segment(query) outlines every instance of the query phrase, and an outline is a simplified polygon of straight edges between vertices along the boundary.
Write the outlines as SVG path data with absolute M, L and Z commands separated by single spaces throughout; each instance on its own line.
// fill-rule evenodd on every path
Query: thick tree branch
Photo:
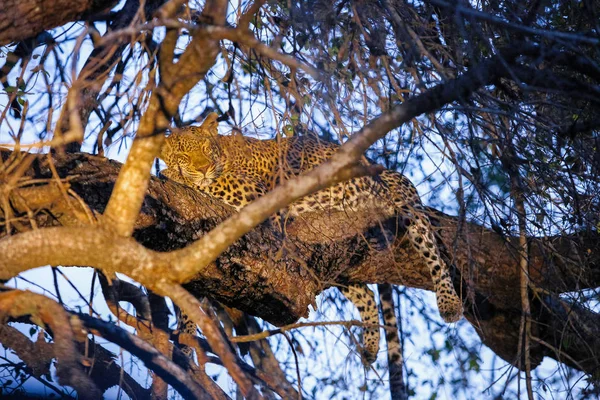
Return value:
M 118 1 L 114 0 L 61 0 L 42 2 L 35 0 L 4 0 L 0 9 L 0 45 L 4 45 L 33 37 L 45 30 L 54 28 L 62 25 L 102 11 L 108 11 Z

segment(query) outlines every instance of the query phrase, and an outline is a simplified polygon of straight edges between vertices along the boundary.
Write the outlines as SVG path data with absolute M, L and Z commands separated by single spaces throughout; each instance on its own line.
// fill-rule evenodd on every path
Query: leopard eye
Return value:
M 214 161 L 219 155 L 219 153 L 215 151 L 215 147 L 209 142 L 208 141 L 203 144 L 202 151 L 205 156 L 208 160 Z

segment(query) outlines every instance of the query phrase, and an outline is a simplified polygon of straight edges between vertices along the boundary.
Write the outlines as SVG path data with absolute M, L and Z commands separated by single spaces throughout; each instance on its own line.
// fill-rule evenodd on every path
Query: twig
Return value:
M 300 61 L 294 57 L 285 55 L 266 45 L 255 38 L 251 31 L 243 31 L 239 28 L 231 28 L 216 26 L 206 26 L 206 31 L 214 39 L 225 39 L 230 40 L 251 48 L 260 54 L 271 59 L 276 60 L 286 65 L 291 68 L 301 69 L 308 73 L 312 78 L 318 81 L 323 80 L 322 72 L 314 67 Z
M 513 153 L 511 147 L 506 150 L 506 155 L 502 158 L 502 162 L 511 177 L 511 192 L 517 213 L 519 232 L 519 248 L 518 248 L 520 272 L 520 290 L 522 314 L 520 325 L 518 355 L 518 362 L 520 366 L 523 358 L 525 363 L 526 386 L 529 400 L 534 400 L 533 394 L 531 372 L 530 340 L 531 338 L 531 309 L 529 299 L 529 273 L 528 246 L 526 232 L 526 213 L 523 196 L 524 196 L 522 183 L 518 169 L 510 165 L 511 161 L 510 157 Z M 513 144 L 509 142 L 510 147 Z
M 253 18 L 258 18 L 258 13 L 260 9 L 265 2 L 265 0 L 255 0 L 244 12 L 239 19 L 238 27 L 245 30 L 249 28 L 249 25 Z
M 349 328 L 353 326 L 368 327 L 381 327 L 377 324 L 366 324 L 360 321 L 354 320 L 348 321 L 334 321 L 297 323 L 286 325 L 276 329 L 263 331 L 259 333 L 249 335 L 237 336 L 230 338 L 230 341 L 236 343 L 242 343 L 255 341 L 264 339 L 278 334 L 282 334 L 291 330 L 306 327 L 330 326 L 335 325 L 340 325 Z M 387 329 L 389 328 L 385 327 L 383 328 Z
M 458 13 L 473 17 L 482 20 L 501 26 L 509 28 L 513 30 L 540 36 L 550 39 L 560 39 L 598 46 L 600 43 L 600 39 L 592 37 L 564 32 L 559 32 L 533 28 L 524 25 L 519 23 L 513 23 L 487 13 L 479 11 L 473 9 L 439 0 L 431 0 L 430 2 L 435 5 L 445 8 L 451 9 Z
M 302 387 L 301 374 L 300 372 L 298 356 L 296 350 L 295 350 L 293 342 L 287 333 L 283 333 L 284 338 L 286 339 L 289 345 L 293 355 L 295 362 L 295 366 L 298 384 L 298 400 L 302 400 Z
M 38 142 L 31 144 L 19 144 L 18 149 L 37 149 L 45 147 L 49 147 L 53 148 L 64 145 L 81 140 L 81 132 L 77 131 L 69 130 L 63 134 L 50 140 Z M 1 147 L 12 149 L 14 147 L 15 151 L 18 148 L 13 144 L 7 143 L 9 144 L 0 144 L 0 148 Z

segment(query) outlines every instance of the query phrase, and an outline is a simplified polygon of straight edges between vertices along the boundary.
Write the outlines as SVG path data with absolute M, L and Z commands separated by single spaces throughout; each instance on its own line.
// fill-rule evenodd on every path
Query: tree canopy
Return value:
M 600 199 L 600 119 L 594 115 L 600 101 L 599 6 L 590 0 L 561 2 L 321 1 L 74 1 L 5 0 L 0 10 L 1 69 L 0 172 L 0 342 L 5 350 L 1 380 L 2 394 L 56 396 L 154 398 L 270 398 L 473 398 L 481 395 L 536 398 L 595 398 L 600 364 L 600 318 L 598 314 Z M 279 186 L 239 212 L 201 192 L 158 177 L 160 148 L 168 132 L 197 123 L 214 110 L 221 116 L 220 132 L 260 138 L 313 135 L 342 145 L 330 161 Z M 436 232 L 443 259 L 452 267 L 454 284 L 465 303 L 465 321 L 445 326 L 433 308 L 428 268 L 405 239 L 402 224 L 373 212 L 312 212 L 287 224 L 284 238 L 265 219 L 300 197 L 357 175 L 354 165 L 364 156 L 384 167 L 400 171 L 415 182 Z M 383 351 L 374 365 L 363 369 L 358 354 L 360 326 L 349 304 L 326 288 L 353 283 L 376 284 L 380 296 L 394 299 L 397 322 L 383 327 L 389 340 L 399 333 L 403 359 L 399 366 L 388 362 Z M 176 307 L 186 313 L 199 327 L 199 337 L 178 332 L 170 316 Z M 179 348 L 193 347 L 196 358 L 188 360 Z

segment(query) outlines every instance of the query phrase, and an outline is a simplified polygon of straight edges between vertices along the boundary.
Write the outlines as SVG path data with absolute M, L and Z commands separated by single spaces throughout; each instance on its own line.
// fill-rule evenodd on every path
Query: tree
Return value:
M 389 390 L 398 399 L 414 392 L 441 396 L 445 389 L 469 397 L 488 386 L 494 395 L 508 390 L 530 398 L 574 390 L 578 397 L 595 396 L 600 350 L 597 307 L 599 200 L 598 118 L 593 114 L 599 98 L 597 8 L 594 2 L 490 2 L 475 8 L 468 3 L 379 1 L 222 2 L 147 1 L 79 2 L 64 0 L 43 8 L 31 1 L 7 2 L 0 12 L 0 44 L 7 45 L 1 78 L 7 100 L 1 116 L 2 138 L 12 148 L 1 151 L 0 278 L 7 280 L 38 266 L 89 266 L 97 269 L 104 299 L 120 326 L 100 317 L 86 299 L 88 314 L 64 306 L 57 284 L 56 299 L 6 286 L 0 295 L 1 343 L 19 356 L 4 358 L 16 381 L 33 376 L 51 391 L 66 393 L 49 379 L 51 359 L 55 358 L 59 384 L 73 387 L 81 397 L 95 398 L 116 384 L 131 397 L 167 397 L 168 384 L 186 398 L 228 397 L 211 378 L 211 365 L 222 365 L 241 396 L 252 398 L 357 394 L 361 389 L 376 397 Z M 400 308 L 418 311 L 420 323 L 403 314 L 398 323 L 409 347 L 421 328 L 439 332 L 442 342 L 421 350 L 436 364 L 451 364 L 437 383 L 410 358 L 404 366 L 390 365 L 392 390 L 382 376 L 362 386 L 339 380 L 335 369 L 302 367 L 303 348 L 324 344 L 301 333 L 300 325 L 265 331 L 250 314 L 276 325 L 294 324 L 326 287 L 356 282 L 379 283 L 380 293 L 389 297 L 402 284 L 402 302 L 413 302 L 418 289 L 432 289 L 426 267 L 408 244 L 398 223 L 362 213 L 312 213 L 287 225 L 283 240 L 264 220 L 296 199 L 357 173 L 351 166 L 365 154 L 381 164 L 423 177 L 431 191 L 429 212 L 446 260 L 455 268 L 455 286 L 465 298 L 466 318 L 456 334 L 444 329 L 422 303 Z M 183 186 L 150 175 L 167 130 L 191 124 L 213 109 L 226 116 L 231 127 L 247 135 L 315 134 L 344 144 L 329 162 L 282 185 L 237 214 L 226 205 Z M 149 390 L 140 384 L 95 337 L 101 337 L 129 352 L 153 372 Z M 203 338 L 178 334 L 169 326 L 167 297 L 199 326 Z M 244 319 L 252 335 L 233 339 L 231 315 Z M 102 156 L 123 144 L 131 146 L 123 166 Z M 41 327 L 37 341 L 30 341 L 14 323 L 24 322 Z M 500 375 L 478 376 L 482 368 L 494 370 L 496 356 L 509 364 Z M 242 360 L 231 343 L 248 340 L 251 357 Z M 187 360 L 174 343 L 193 347 L 197 360 Z M 288 342 L 290 350 L 272 350 L 268 336 Z M 550 371 L 540 365 L 544 357 L 555 360 Z M 131 302 L 134 312 L 121 308 L 119 301 Z M 147 290 L 116 277 L 128 276 Z M 383 362 L 372 373 L 388 374 Z M 40 361 L 27 356 L 33 350 L 43 355 Z M 479 350 L 483 342 L 495 356 Z

